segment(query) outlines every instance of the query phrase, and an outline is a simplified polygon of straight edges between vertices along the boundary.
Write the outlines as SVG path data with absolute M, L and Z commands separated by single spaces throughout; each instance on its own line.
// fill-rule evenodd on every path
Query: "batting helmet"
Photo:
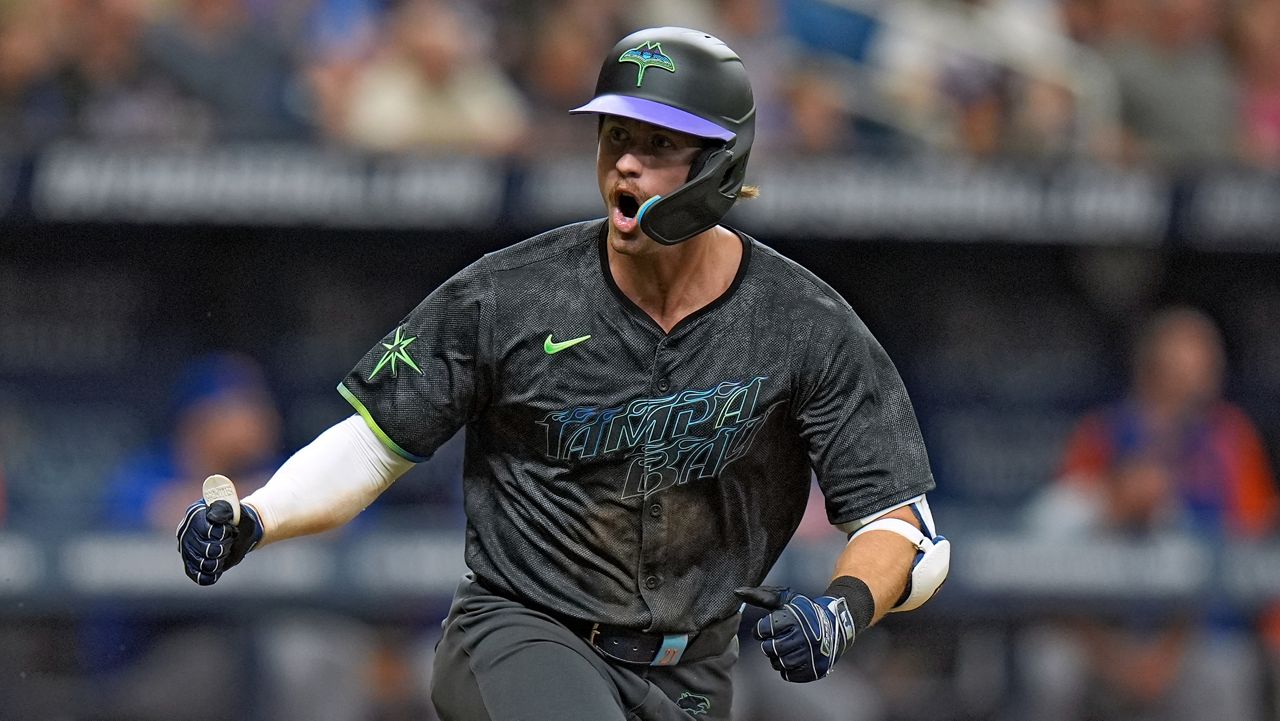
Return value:
M 622 116 L 707 139 L 709 146 L 694 159 L 687 182 L 669 194 L 650 198 L 636 212 L 643 233 L 662 244 L 676 244 L 714 226 L 732 208 L 742 186 L 754 134 L 755 106 L 747 73 L 739 57 L 723 42 L 703 32 L 679 27 L 665 27 L 640 30 L 618 41 L 604 61 L 592 101 L 569 112 Z

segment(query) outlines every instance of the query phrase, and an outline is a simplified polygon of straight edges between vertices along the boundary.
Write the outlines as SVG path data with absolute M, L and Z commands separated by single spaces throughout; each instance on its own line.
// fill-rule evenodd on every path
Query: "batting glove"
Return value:
M 241 517 L 238 525 L 232 525 L 233 509 L 225 500 L 216 501 L 209 507 L 203 499 L 189 506 L 176 531 L 179 552 L 183 560 L 186 575 L 199 585 L 206 586 L 214 584 L 226 570 L 237 564 L 258 544 L 262 537 L 262 524 L 256 511 L 251 505 L 241 505 Z
M 781 587 L 738 588 L 735 593 L 748 604 L 770 610 L 769 614 L 759 620 L 753 632 L 774 669 L 780 672 L 783 679 L 792 682 L 810 682 L 829 675 L 836 662 L 853 642 L 856 634 L 854 620 L 843 596 L 819 596 L 814 599 Z

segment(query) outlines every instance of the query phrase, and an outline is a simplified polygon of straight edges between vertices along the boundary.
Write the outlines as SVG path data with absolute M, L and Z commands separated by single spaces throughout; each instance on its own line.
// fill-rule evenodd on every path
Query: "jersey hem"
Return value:
M 349 402 L 383 444 L 398 455 L 414 463 L 420 463 L 428 459 L 413 454 L 404 449 L 392 440 L 378 425 L 362 402 L 341 382 L 337 386 L 338 393 Z

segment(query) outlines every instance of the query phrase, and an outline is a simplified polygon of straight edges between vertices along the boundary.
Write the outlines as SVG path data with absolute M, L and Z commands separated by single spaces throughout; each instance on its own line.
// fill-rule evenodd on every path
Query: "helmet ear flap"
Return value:
M 691 164 L 686 183 L 696 180 L 709 165 L 713 165 L 713 172 L 720 172 L 720 177 L 716 178 L 715 186 L 724 196 L 735 196 L 745 173 L 745 158 L 735 163 L 735 155 L 729 145 L 714 145 L 705 148 L 696 156 Z M 706 185 L 711 179 L 702 177 L 700 185 Z
M 638 219 L 642 231 L 652 239 L 662 244 L 669 245 L 681 242 L 715 225 L 732 206 L 742 182 L 743 166 L 730 148 L 721 146 L 699 154 L 700 166 L 696 174 L 680 188 L 665 196 L 656 196 L 642 206 Z
M 702 171 L 706 166 L 711 157 L 719 150 L 723 149 L 723 145 L 714 145 L 703 148 L 694 159 L 690 167 L 686 182 L 694 180 Z

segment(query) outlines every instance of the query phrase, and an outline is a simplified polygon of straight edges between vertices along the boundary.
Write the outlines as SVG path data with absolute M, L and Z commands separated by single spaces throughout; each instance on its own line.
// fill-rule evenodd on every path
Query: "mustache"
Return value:
M 644 193 L 632 185 L 623 183 L 614 186 L 610 193 L 610 199 L 615 205 L 623 194 L 631 195 L 638 203 L 643 204 L 650 196 Z

